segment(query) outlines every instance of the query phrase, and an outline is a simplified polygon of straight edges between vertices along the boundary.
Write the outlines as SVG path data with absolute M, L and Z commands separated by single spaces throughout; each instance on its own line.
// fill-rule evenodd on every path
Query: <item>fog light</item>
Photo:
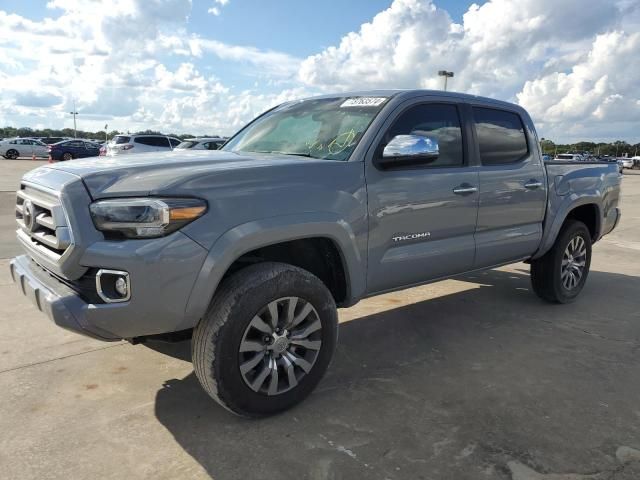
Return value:
M 125 278 L 123 277 L 118 277 L 116 281 L 115 282 L 115 288 L 116 292 L 117 292 L 124 297 L 127 295 L 128 291 L 127 282 Z
M 124 271 L 101 269 L 96 273 L 96 290 L 101 299 L 107 303 L 111 303 L 124 302 L 129 300 L 131 295 L 131 290 L 129 274 Z

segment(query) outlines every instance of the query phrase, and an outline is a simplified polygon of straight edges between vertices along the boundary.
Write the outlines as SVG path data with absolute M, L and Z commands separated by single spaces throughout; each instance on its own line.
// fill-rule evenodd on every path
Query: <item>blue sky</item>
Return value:
M 230 134 L 264 109 L 286 100 L 327 92 L 374 88 L 443 88 L 436 72 L 444 68 L 456 72 L 449 88 L 519 103 L 530 111 L 542 136 L 562 141 L 589 139 L 638 141 L 640 136 L 640 81 L 632 75 L 617 75 L 636 61 L 640 45 L 640 3 L 636 0 L 591 0 L 587 9 L 581 0 L 487 0 L 483 2 L 423 0 L 338 0 L 309 1 L 277 0 L 0 0 L 0 125 L 60 128 L 71 124 L 68 111 L 75 100 L 82 128 L 96 130 L 107 124 L 119 130 L 155 129 L 174 132 Z

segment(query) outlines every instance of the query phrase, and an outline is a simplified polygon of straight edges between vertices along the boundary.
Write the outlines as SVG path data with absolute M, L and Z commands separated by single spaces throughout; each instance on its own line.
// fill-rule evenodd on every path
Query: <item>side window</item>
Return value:
M 422 135 L 431 137 L 438 141 L 439 147 L 439 156 L 427 166 L 440 167 L 462 166 L 464 161 L 461 125 L 457 107 L 451 104 L 434 104 L 419 104 L 404 112 L 400 116 L 386 133 L 383 142 L 385 146 L 392 138 L 398 135 Z
M 80 148 L 84 147 L 84 142 L 78 141 L 71 141 L 66 144 L 69 147 Z
M 169 138 L 169 142 L 170 142 L 172 148 L 175 148 L 177 146 L 181 143 L 181 141 L 173 138 Z
M 144 145 L 150 146 L 154 146 L 153 139 L 153 137 L 135 137 L 133 142 L 138 143 Z
M 522 121 L 516 113 L 490 108 L 473 107 L 473 114 L 478 140 L 481 160 L 483 165 L 497 165 L 513 163 L 520 161 L 528 154 L 527 142 Z

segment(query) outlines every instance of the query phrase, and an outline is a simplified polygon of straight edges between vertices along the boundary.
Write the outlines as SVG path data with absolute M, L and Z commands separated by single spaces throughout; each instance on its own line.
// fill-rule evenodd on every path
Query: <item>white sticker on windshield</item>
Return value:
M 355 97 L 345 100 L 340 106 L 341 108 L 348 107 L 376 107 L 380 105 L 388 99 L 384 97 Z

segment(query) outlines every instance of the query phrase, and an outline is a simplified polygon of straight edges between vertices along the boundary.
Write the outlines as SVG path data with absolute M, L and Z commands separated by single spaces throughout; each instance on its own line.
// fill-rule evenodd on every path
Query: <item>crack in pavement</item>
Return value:
M 18 366 L 3 370 L 0 370 L 0 374 L 2 374 L 18 370 L 49 363 L 65 359 L 87 354 L 94 352 L 117 347 L 121 347 L 129 344 L 127 343 L 124 342 L 113 345 L 110 345 L 72 354 L 32 363 Z

